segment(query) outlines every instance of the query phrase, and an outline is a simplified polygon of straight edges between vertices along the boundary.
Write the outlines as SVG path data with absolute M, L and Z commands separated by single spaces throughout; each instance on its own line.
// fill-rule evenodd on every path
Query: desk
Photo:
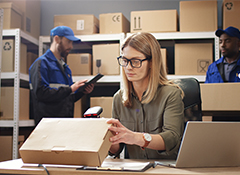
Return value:
M 182 169 L 159 166 L 159 165 L 154 168 L 151 168 L 144 172 L 139 172 L 117 171 L 99 171 L 81 170 L 77 170 L 74 168 L 53 168 L 48 167 L 48 172 L 49 170 L 50 175 L 71 175 L 69 174 L 76 175 L 110 175 L 126 175 L 128 174 L 139 175 L 184 175 L 182 174 L 190 175 L 239 175 L 240 173 L 240 167 L 235 167 L 213 168 L 192 168 Z M 16 159 L 10 161 L 0 162 L 0 174 L 38 174 L 45 175 L 47 174 L 43 168 L 41 167 L 22 167 L 23 163 L 21 159 Z M 104 161 L 132 161 L 134 160 L 112 159 L 107 159 Z

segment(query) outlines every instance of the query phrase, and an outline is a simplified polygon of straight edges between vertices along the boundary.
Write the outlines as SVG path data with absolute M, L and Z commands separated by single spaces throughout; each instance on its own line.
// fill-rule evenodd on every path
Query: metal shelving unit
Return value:
M 215 37 L 215 32 L 170 32 L 166 33 L 152 33 L 153 36 L 158 40 L 187 40 L 206 39 L 213 39 L 214 41 L 214 60 L 216 60 L 220 58 L 219 45 L 219 39 L 216 35 Z M 168 79 L 172 79 L 183 78 L 193 77 L 197 79 L 200 82 L 204 82 L 206 77 L 206 75 L 167 75 Z M 132 33 L 128 33 L 127 36 L 128 38 L 131 34 L 132 36 Z
M 10 29 L 8 30 L 3 30 L 1 39 L 2 37 L 14 37 L 15 42 L 14 67 L 14 72 L 5 72 L 1 73 L 1 81 L 3 81 L 6 79 L 12 79 L 14 83 L 14 103 L 13 120 L 0 120 L 0 127 L 13 127 L 13 151 L 12 158 L 17 160 L 18 156 L 18 143 L 19 127 L 25 127 L 34 126 L 34 121 L 32 120 L 19 120 L 19 104 L 20 98 L 19 94 L 20 90 L 20 80 L 27 81 L 28 83 L 29 79 L 28 74 L 24 74 L 20 73 L 20 46 L 21 42 L 32 45 L 38 46 L 38 40 L 22 31 L 19 29 Z

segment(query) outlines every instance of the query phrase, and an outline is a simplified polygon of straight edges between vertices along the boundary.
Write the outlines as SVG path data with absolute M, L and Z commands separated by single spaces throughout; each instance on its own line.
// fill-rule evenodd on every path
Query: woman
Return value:
M 118 154 L 123 148 L 122 143 L 126 144 L 130 159 L 176 159 L 184 128 L 184 106 L 182 101 L 183 93 L 181 89 L 176 85 L 168 81 L 165 66 L 161 57 L 160 46 L 157 40 L 150 33 L 138 33 L 128 37 L 122 47 L 122 56 L 118 57 L 119 64 L 123 69 L 123 89 L 119 90 L 114 96 L 113 103 L 113 110 L 112 115 L 114 119 L 110 119 L 107 123 L 112 124 L 108 129 L 114 133 L 114 136 L 110 138 L 112 145 L 109 151 L 112 154 Z

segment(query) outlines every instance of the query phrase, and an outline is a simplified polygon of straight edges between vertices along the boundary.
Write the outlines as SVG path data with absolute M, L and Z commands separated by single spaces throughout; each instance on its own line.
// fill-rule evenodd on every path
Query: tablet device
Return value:
M 85 88 L 87 86 L 91 84 L 95 84 L 98 80 L 104 76 L 105 75 L 103 75 L 99 73 L 91 79 L 84 84 L 86 85 L 81 86 L 79 89 L 79 91 L 83 91 Z

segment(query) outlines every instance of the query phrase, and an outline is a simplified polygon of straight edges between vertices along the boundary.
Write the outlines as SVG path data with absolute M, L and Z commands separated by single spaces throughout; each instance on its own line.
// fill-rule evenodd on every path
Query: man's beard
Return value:
M 69 52 L 68 52 L 66 48 L 65 50 L 63 44 L 62 46 L 62 41 L 59 43 L 58 50 L 62 58 L 64 58 L 66 61 L 67 56 Z

